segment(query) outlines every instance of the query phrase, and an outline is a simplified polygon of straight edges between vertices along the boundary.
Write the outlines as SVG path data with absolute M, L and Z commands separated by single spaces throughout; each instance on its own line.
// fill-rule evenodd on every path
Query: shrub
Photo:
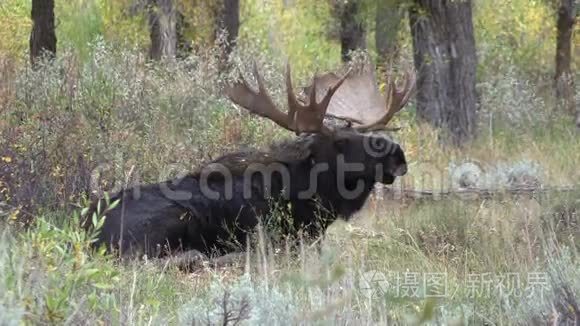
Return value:
M 84 196 L 103 195 L 98 190 L 112 190 L 136 182 L 156 182 L 172 177 L 171 173 L 192 171 L 198 164 L 222 153 L 240 146 L 265 143 L 277 135 L 273 126 L 269 128 L 260 128 L 256 118 L 233 110 L 222 94 L 221 84 L 225 77 L 220 76 L 212 58 L 191 56 L 187 61 L 162 66 L 150 65 L 138 51 L 118 49 L 99 41 L 92 45 L 90 61 L 81 62 L 72 54 L 61 54 L 57 60 L 34 71 L 23 67 L 15 71 L 16 80 L 10 80 L 7 88 L 13 95 L 0 109 L 0 117 L 8 123 L 0 125 L 0 189 L 0 200 L 30 213 L 40 206 L 47 210 L 68 208 L 68 203 L 81 201 Z M 272 72 L 277 68 L 265 65 L 266 78 L 275 75 L 280 80 L 283 75 Z M 281 87 L 277 87 L 274 93 L 281 94 Z

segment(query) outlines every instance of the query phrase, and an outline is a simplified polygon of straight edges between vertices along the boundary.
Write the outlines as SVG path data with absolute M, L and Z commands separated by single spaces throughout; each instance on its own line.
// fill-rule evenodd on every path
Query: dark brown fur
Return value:
M 309 135 L 275 145 L 268 151 L 251 150 L 227 154 L 208 164 L 198 171 L 183 178 L 142 186 L 139 198 L 134 198 L 134 189 L 128 189 L 114 196 L 112 200 L 120 199 L 120 204 L 108 213 L 96 245 L 107 245 L 108 249 L 121 250 L 125 253 L 146 253 L 150 256 L 160 256 L 170 250 L 196 250 L 208 254 L 215 252 L 222 254 L 233 251 L 239 246 L 244 247 L 248 232 L 252 231 L 261 219 L 265 221 L 272 216 L 272 204 L 289 209 L 279 230 L 284 235 L 292 235 L 301 230 L 313 237 L 320 236 L 337 217 L 348 219 L 361 208 L 377 182 L 392 184 L 396 177 L 406 174 L 406 159 L 399 145 L 380 135 L 364 134 L 348 129 L 341 129 L 332 136 Z M 362 185 L 360 194 L 351 198 L 345 198 L 339 190 L 339 171 L 342 165 L 339 156 L 349 163 L 362 163 L 363 171 L 345 173 L 343 183 L 347 189 L 352 189 L 358 184 Z M 311 171 L 321 164 L 328 164 L 329 170 L 316 174 L 316 190 L 312 195 L 303 198 L 298 195 L 311 185 L 310 179 Z M 284 183 L 281 174 L 273 172 L 269 189 L 263 175 L 252 172 L 270 173 L 275 166 L 286 168 L 290 175 L 289 183 Z M 232 196 L 226 199 L 226 178 L 219 172 L 225 168 L 231 173 Z M 206 177 L 208 188 L 219 193 L 219 198 L 211 198 L 202 191 L 202 180 Z M 188 194 L 188 198 L 176 198 L 163 191 L 163 187 Z M 366 145 L 373 143 L 385 148 L 373 155 Z M 244 188 L 248 184 L 251 196 L 244 198 Z

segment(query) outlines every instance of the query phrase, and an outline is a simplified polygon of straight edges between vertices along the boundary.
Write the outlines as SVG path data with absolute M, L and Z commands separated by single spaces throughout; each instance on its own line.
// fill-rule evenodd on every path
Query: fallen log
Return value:
M 385 187 L 379 190 L 375 195 L 378 199 L 395 200 L 431 200 L 429 201 L 456 199 L 465 200 L 476 200 L 495 199 L 497 200 L 508 197 L 521 197 L 525 196 L 529 198 L 540 198 L 556 194 L 580 192 L 580 186 L 562 186 L 560 187 L 522 187 L 500 188 L 464 188 L 437 190 L 427 189 L 429 190 L 405 189 L 393 189 Z

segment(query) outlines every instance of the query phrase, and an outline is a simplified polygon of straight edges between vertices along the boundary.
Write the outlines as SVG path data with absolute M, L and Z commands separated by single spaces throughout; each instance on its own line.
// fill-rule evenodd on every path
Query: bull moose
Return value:
M 137 197 L 134 189 L 126 189 L 112 196 L 119 204 L 107 212 L 95 246 L 105 245 L 109 251 L 119 251 L 124 255 L 142 253 L 157 257 L 182 251 L 196 250 L 205 254 L 226 254 L 245 244 L 248 234 L 262 221 L 273 215 L 274 206 L 287 209 L 279 231 L 284 235 L 291 235 L 301 231 L 309 237 L 317 237 L 323 234 L 329 225 L 338 218 L 348 219 L 363 206 L 376 183 L 392 184 L 396 178 L 407 174 L 407 164 L 404 153 L 399 145 L 380 132 L 386 130 L 388 122 L 406 105 L 415 85 L 414 73 L 407 73 L 402 89 L 390 80 L 385 96 L 378 90 L 372 69 L 356 71 L 350 70 L 341 77 L 333 72 L 314 77 L 312 84 L 304 88 L 304 96 L 300 97 L 294 92 L 289 64 L 286 73 L 287 101 L 287 114 L 278 109 L 265 87 L 263 79 L 254 63 L 254 75 L 259 90 L 254 90 L 243 76 L 225 87 L 225 93 L 232 102 L 252 113 L 268 119 L 296 134 L 296 138 L 271 145 L 268 151 L 248 150 L 226 154 L 187 176 L 155 184 L 140 186 Z M 342 124 L 333 126 L 325 121 L 329 118 Z

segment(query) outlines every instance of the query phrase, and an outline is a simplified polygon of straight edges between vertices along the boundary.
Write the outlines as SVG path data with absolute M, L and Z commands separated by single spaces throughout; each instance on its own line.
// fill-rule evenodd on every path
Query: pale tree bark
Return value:
M 366 49 L 366 33 L 364 23 L 361 19 L 360 10 L 360 0 L 338 0 L 335 5 L 340 23 L 340 31 L 341 55 L 342 61 L 346 62 L 350 60 L 350 52 L 359 49 Z
M 38 59 L 43 56 L 54 57 L 56 53 L 57 40 L 55 32 L 54 0 L 33 0 L 32 3 L 31 17 L 32 21 L 32 29 L 29 42 L 30 50 L 30 60 L 32 65 L 36 66 Z
M 375 41 L 378 58 L 378 65 L 381 71 L 388 71 L 396 61 L 399 55 L 398 33 L 400 28 L 401 22 L 403 15 L 403 10 L 400 5 L 400 0 L 377 0 L 376 14 L 375 19 Z
M 173 59 L 176 57 L 177 47 L 177 24 L 178 16 L 173 0 L 150 0 L 148 5 L 148 16 L 151 42 L 149 57 L 154 60 L 169 59 Z
M 417 74 L 417 108 L 418 118 L 446 131 L 448 141 L 457 146 L 464 145 L 475 137 L 477 116 L 476 101 L 476 70 L 477 60 L 472 18 L 472 4 L 470 0 L 414 0 L 413 5 L 410 10 L 410 21 L 414 52 L 414 61 Z
M 580 119 L 580 111 L 577 111 L 575 99 L 575 87 L 574 76 L 571 65 L 572 59 L 572 44 L 573 33 L 576 17 L 576 9 L 575 0 L 560 0 L 558 11 L 557 26 L 556 58 L 555 81 L 556 100 L 560 107 L 570 113 L 579 115 L 577 120 Z

